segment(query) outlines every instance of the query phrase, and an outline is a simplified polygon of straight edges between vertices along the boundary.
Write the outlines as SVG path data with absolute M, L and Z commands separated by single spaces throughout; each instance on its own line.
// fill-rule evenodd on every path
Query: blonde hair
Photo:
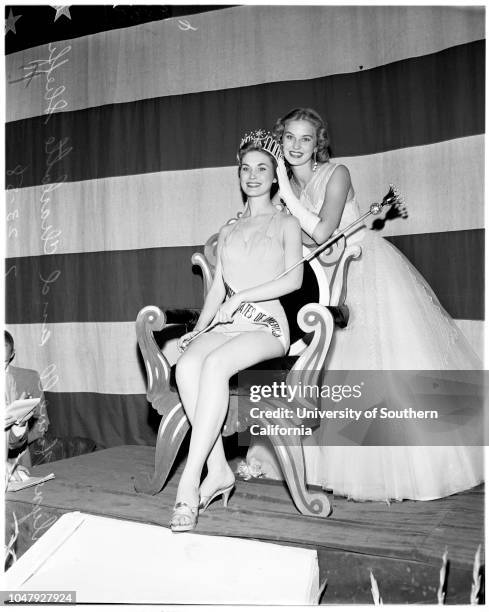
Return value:
M 312 124 L 316 132 L 316 148 L 317 146 L 316 158 L 318 162 L 323 163 L 329 161 L 330 157 L 328 148 L 330 143 L 329 137 L 327 129 L 327 124 L 316 111 L 310 108 L 301 108 L 296 108 L 277 120 L 272 130 L 274 137 L 280 142 L 282 142 L 283 136 L 287 123 L 291 121 L 305 120 Z

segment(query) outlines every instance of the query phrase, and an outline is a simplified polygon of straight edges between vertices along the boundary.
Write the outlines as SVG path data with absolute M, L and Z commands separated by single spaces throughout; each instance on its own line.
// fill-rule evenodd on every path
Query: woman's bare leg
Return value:
M 178 488 L 176 501 L 184 501 L 193 507 L 198 504 L 198 490 L 203 466 L 220 433 L 227 410 L 229 399 L 229 379 L 236 373 L 262 361 L 283 355 L 283 347 L 279 340 L 268 333 L 258 331 L 244 333 L 231 339 L 211 352 L 203 362 L 200 376 L 198 397 L 195 411 L 188 457 Z
M 186 351 L 177 362 L 176 373 L 177 385 L 184 409 L 191 424 L 193 425 L 199 390 L 200 377 L 203 364 L 209 353 L 231 340 L 231 338 L 223 334 L 211 332 L 203 335 L 190 344 Z M 213 474 L 213 480 L 225 484 L 231 483 L 234 474 L 226 461 L 221 434 L 219 435 L 207 459 L 208 474 Z

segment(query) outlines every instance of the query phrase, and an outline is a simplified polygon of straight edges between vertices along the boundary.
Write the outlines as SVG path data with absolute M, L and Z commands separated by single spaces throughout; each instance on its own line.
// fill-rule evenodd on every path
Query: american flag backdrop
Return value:
M 296 106 L 311 106 L 328 120 L 333 158 L 348 165 L 362 210 L 381 198 L 391 182 L 399 187 L 408 205 L 409 217 L 387 222 L 381 232 L 403 251 L 430 283 L 441 302 L 458 323 L 476 350 L 481 351 L 484 301 L 483 269 L 485 58 L 484 8 L 447 6 L 121 6 L 6 6 L 6 174 L 7 196 L 6 327 L 15 337 L 18 365 L 41 371 L 53 434 L 85 435 L 106 446 L 154 443 L 153 415 L 145 399 L 145 376 L 138 355 L 134 321 L 140 308 L 151 303 L 163 308 L 200 307 L 202 302 L 202 280 L 190 263 L 190 256 L 242 206 L 237 180 L 236 149 L 243 132 L 260 127 L 271 128 L 277 118 Z

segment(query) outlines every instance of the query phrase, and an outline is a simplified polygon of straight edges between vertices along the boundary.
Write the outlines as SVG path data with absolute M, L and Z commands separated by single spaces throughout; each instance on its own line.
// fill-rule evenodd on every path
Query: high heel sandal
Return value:
M 191 507 L 188 503 L 181 501 L 183 502 L 177 502 L 174 507 L 170 525 L 172 532 L 183 532 L 192 530 L 196 527 L 199 513 L 199 506 Z M 183 518 L 188 521 L 184 523 L 176 523 L 174 519 Z
M 226 507 L 228 506 L 228 501 L 231 493 L 235 487 L 235 480 L 233 483 L 224 487 L 217 489 L 214 493 L 209 496 L 203 498 L 202 497 L 198 507 L 200 513 L 203 513 L 214 499 L 222 495 L 223 501 L 223 506 Z

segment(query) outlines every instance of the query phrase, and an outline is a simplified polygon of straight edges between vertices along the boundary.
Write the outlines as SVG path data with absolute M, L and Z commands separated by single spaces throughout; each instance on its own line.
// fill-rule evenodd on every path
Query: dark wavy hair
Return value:
M 269 157 L 272 162 L 274 171 L 274 178 L 278 178 L 276 176 L 277 162 L 274 156 L 270 153 L 262 148 L 260 144 L 251 141 L 246 143 L 241 147 L 239 148 L 237 156 L 239 165 L 238 168 L 238 177 L 240 177 L 242 162 L 244 155 L 249 152 L 253 151 L 257 151 L 261 152 L 265 154 Z M 271 199 L 278 190 L 278 183 L 273 183 L 271 189 L 270 194 Z M 247 197 L 240 185 L 241 195 L 243 203 L 246 203 Z
M 11 334 L 6 330 L 4 330 L 5 339 L 5 343 L 10 346 L 10 354 L 9 363 L 12 361 L 15 355 L 15 351 L 14 340 Z
M 11 334 L 6 330 L 4 331 L 5 339 L 5 343 L 9 344 L 12 347 L 10 348 L 14 348 L 14 340 Z
M 295 108 L 282 117 L 277 120 L 272 130 L 274 137 L 280 142 L 282 142 L 286 124 L 291 121 L 302 120 L 308 121 L 314 126 L 316 133 L 316 142 L 317 150 L 316 157 L 317 161 L 323 163 L 329 161 L 330 157 L 329 150 L 330 141 L 327 129 L 327 124 L 316 111 L 310 108 Z

